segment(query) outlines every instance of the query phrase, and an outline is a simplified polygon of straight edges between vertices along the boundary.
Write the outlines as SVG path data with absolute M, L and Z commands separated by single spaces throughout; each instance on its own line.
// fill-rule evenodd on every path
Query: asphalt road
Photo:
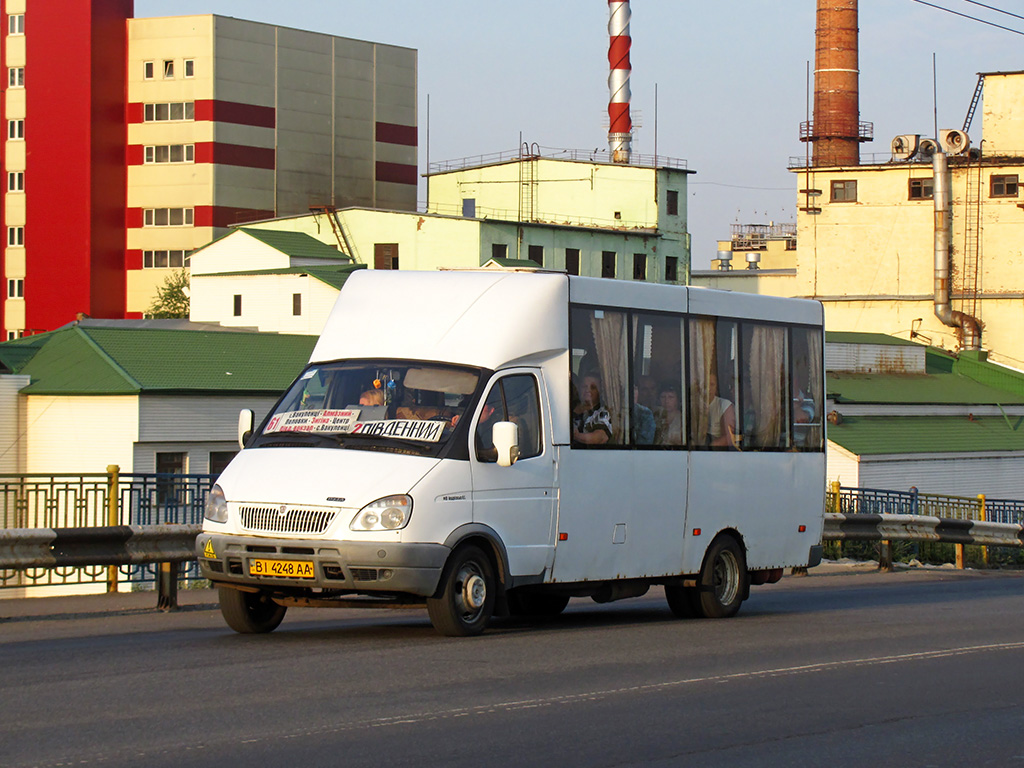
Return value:
M 59 601 L 0 601 L 0 765 L 10 768 L 29 766 L 534 766 L 1024 766 L 1024 574 L 932 572 L 820 574 L 755 589 L 737 619 L 675 621 L 659 589 L 642 598 L 602 606 L 574 599 L 563 617 L 540 625 L 502 620 L 480 638 L 448 639 L 434 633 L 423 610 L 394 612 L 291 609 L 279 631 L 267 636 L 238 636 L 225 627 L 208 591 L 187 594 L 188 609 L 169 615 L 152 612 L 152 596 L 77 598 Z

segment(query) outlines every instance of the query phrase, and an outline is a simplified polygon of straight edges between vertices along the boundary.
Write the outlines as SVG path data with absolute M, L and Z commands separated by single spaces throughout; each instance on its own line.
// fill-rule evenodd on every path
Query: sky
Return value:
M 432 162 L 516 150 L 521 140 L 544 150 L 607 148 L 608 9 L 606 0 L 519 0 L 515 2 L 398 0 L 357 3 L 346 0 L 135 0 L 136 17 L 211 13 L 418 49 L 419 171 Z M 791 157 L 803 159 L 806 147 L 799 140 L 799 123 L 807 118 L 809 66 L 813 71 L 815 0 L 635 0 L 631 3 L 633 152 L 684 159 L 695 174 L 689 177 L 688 218 L 694 269 L 706 269 L 732 224 L 796 222 L 797 180 L 787 169 Z M 902 133 L 934 134 L 936 105 L 938 128 L 961 128 L 980 72 L 1024 70 L 1024 37 L 908 0 L 861 0 L 859 7 L 860 45 L 860 119 L 874 123 L 874 141 L 861 145 L 862 158 L 873 152 L 888 157 L 891 138 Z M 935 4 L 1024 32 L 1024 21 L 965 0 L 928 0 Z M 1024 15 L 1024 1 L 988 0 L 984 4 Z M 969 133 L 974 146 L 982 138 L 980 108 Z

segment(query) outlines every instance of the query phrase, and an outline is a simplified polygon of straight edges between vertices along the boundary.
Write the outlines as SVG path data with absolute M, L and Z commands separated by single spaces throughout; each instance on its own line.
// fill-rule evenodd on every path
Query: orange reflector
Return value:
M 693 531 L 693 536 L 700 536 L 701 534 L 701 529 L 699 528 L 694 528 Z
M 558 535 L 558 540 L 561 541 L 567 541 L 568 537 L 568 534 L 564 532 L 560 532 Z
M 799 532 L 802 533 L 806 532 L 806 526 L 804 525 L 800 525 L 798 529 Z

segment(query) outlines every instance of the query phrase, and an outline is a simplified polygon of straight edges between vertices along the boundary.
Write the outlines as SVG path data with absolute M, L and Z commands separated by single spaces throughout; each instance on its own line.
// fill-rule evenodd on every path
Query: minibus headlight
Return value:
M 227 521 L 228 515 L 228 509 L 225 495 L 222 489 L 219 485 L 214 485 L 207 497 L 204 518 L 213 522 L 223 523 Z
M 411 516 L 412 504 L 412 498 L 407 495 L 395 495 L 376 500 L 365 506 L 359 511 L 350 524 L 350 529 L 356 531 L 372 531 L 397 530 L 406 526 Z

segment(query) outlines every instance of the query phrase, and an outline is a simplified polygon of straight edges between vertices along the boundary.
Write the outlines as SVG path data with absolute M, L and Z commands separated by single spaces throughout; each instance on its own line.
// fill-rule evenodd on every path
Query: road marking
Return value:
M 286 733 L 279 733 L 236 741 L 230 736 L 225 737 L 225 744 L 235 743 L 254 744 L 269 741 L 377 728 L 388 728 L 469 716 L 481 716 L 556 705 L 571 705 L 626 694 L 657 692 L 679 687 L 708 683 L 723 684 L 748 679 L 800 675 L 861 666 L 875 666 L 905 662 L 912 662 L 997 651 L 1024 650 L 1024 641 L 968 646 L 946 649 L 850 659 L 680 679 L 671 681 L 590 691 L 564 695 L 511 701 L 377 718 Z M 80 757 L 70 762 L 36 764 L 33 768 L 51 768 L 99 763 L 114 759 L 115 753 L 84 758 Z M 160 749 L 134 753 L 141 758 L 159 755 L 180 754 L 180 750 Z M 211 742 L 191 744 L 185 751 L 211 748 Z

